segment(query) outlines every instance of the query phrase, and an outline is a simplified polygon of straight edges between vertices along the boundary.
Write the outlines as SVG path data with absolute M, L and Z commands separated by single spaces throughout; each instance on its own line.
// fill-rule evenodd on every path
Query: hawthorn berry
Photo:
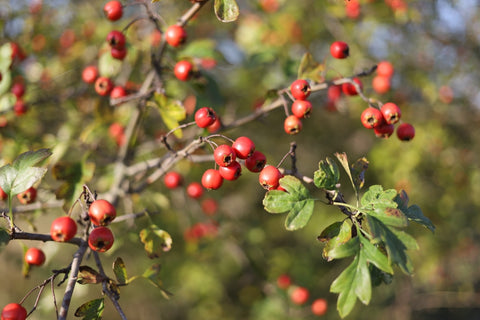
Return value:
M 115 219 L 116 215 L 116 210 L 114 206 L 108 201 L 103 199 L 99 199 L 92 202 L 89 208 L 88 213 L 90 220 L 94 225 L 99 226 L 105 226 L 111 223 Z
M 74 237 L 77 231 L 77 225 L 75 221 L 71 217 L 67 216 L 63 216 L 54 220 L 51 225 L 50 234 L 53 240 L 59 242 L 64 242 L 68 241 Z
M 177 79 L 182 80 L 180 81 L 185 81 L 189 80 L 193 72 L 193 65 L 190 61 L 184 60 L 177 62 L 174 68 L 174 73 Z
M 124 97 L 128 94 L 123 86 L 115 86 L 110 93 L 110 98 L 115 99 Z
M 187 34 L 185 30 L 182 26 L 176 25 L 172 25 L 167 28 L 167 29 L 165 33 L 165 39 L 167 43 L 173 47 L 177 47 L 181 45 L 186 41 L 187 35 Z
M 115 30 L 111 30 L 108 34 L 106 39 L 111 48 L 120 49 L 121 49 L 125 48 L 126 40 L 125 36 L 121 31 Z
M 16 61 L 20 62 L 24 60 L 26 57 L 26 55 L 22 48 L 16 43 L 14 42 L 10 42 L 11 52 L 11 56 L 12 64 L 16 62 Z
M 348 82 L 349 83 L 343 83 L 342 86 L 342 90 L 344 94 L 351 96 L 357 95 L 358 93 L 356 87 L 352 83 Z M 363 90 L 363 84 L 360 79 L 356 78 L 353 78 L 353 82 L 354 82 L 359 86 L 360 90 Z
M 32 247 L 27 250 L 24 257 L 25 262 L 30 265 L 40 266 L 44 264 L 46 257 L 43 251 L 37 248 Z
M 320 316 L 324 315 L 327 311 L 328 307 L 328 304 L 326 300 L 322 298 L 317 298 L 319 299 L 314 300 L 311 306 L 312 313 L 315 315 Z
M 218 204 L 216 200 L 212 198 L 206 198 L 208 199 L 204 199 L 201 204 L 202 211 L 208 216 L 213 216 L 218 210 Z
M 348 44 L 342 41 L 336 41 L 331 44 L 330 48 L 330 52 L 333 57 L 337 59 L 344 59 L 348 57 L 349 55 L 349 48 Z
M 28 204 L 33 203 L 36 199 L 37 194 L 37 190 L 33 187 L 30 187 L 30 188 L 16 195 L 21 204 Z
M 198 127 L 203 128 L 205 128 L 213 124 L 216 118 L 217 117 L 215 112 L 212 108 L 208 107 L 203 107 L 199 109 L 198 109 L 195 114 L 195 121 Z
M 219 116 L 217 116 L 215 120 L 211 125 L 207 127 L 208 132 L 210 133 L 214 133 L 218 131 L 222 126 L 222 124 Z
M 8 198 L 8 194 L 0 187 L 0 200 L 4 200 Z
M 251 139 L 247 137 L 243 136 L 242 136 L 240 137 L 239 137 L 233 142 L 232 147 L 235 151 L 236 154 L 238 158 L 242 159 L 246 159 L 252 155 L 255 150 L 255 145 Z
M 98 68 L 95 66 L 89 66 L 85 67 L 82 73 L 82 79 L 85 83 L 90 84 L 94 83 L 98 76 Z
M 98 94 L 102 96 L 105 96 L 109 94 L 112 90 L 114 86 L 114 85 L 110 78 L 106 77 L 99 77 L 95 82 L 95 89 Z
M 293 303 L 298 305 L 302 305 L 306 303 L 308 300 L 310 294 L 308 289 L 304 287 L 296 287 L 296 288 L 292 290 L 290 294 L 290 298 Z
M 389 78 L 390 78 L 393 76 L 394 72 L 394 68 L 392 64 L 388 61 L 382 61 L 377 64 L 377 70 L 376 68 L 377 75 L 382 76 Z
M 219 170 L 212 169 L 208 169 L 203 173 L 201 181 L 203 186 L 204 187 L 209 190 L 215 190 L 221 187 L 223 183 L 223 178 L 220 173 Z
M 110 1 L 106 3 L 103 9 L 105 15 L 108 20 L 114 21 L 118 20 L 122 17 L 123 13 L 123 7 L 120 1 L 113 0 L 115 1 Z
M 21 82 L 15 82 L 12 86 L 10 92 L 15 95 L 17 99 L 21 99 L 25 93 L 25 85 Z
M 361 115 L 361 121 L 364 127 L 368 129 L 371 129 L 376 127 L 379 126 L 384 123 L 383 115 L 381 111 L 378 109 L 373 107 L 369 107 L 365 109 L 364 110 Z
M 104 252 L 110 249 L 114 242 L 114 237 L 112 231 L 106 227 L 101 226 L 93 229 L 90 233 L 88 239 L 88 243 L 90 248 L 95 251 L 100 252 Z
M 183 183 L 183 179 L 182 175 L 177 172 L 173 171 L 169 171 L 171 172 L 166 173 L 164 177 L 164 183 L 166 187 L 170 189 L 174 189 L 178 187 Z
M 203 194 L 204 191 L 202 186 L 200 183 L 196 182 L 193 182 L 188 185 L 186 190 L 188 196 L 194 199 L 196 199 L 200 198 Z
M 387 93 L 390 89 L 391 87 L 390 78 L 384 76 L 378 75 L 372 79 L 372 86 L 375 92 L 379 93 L 377 94 L 382 94 Z
M 415 135 L 415 129 L 412 124 L 407 123 L 403 123 L 398 126 L 396 131 L 397 135 L 398 138 L 403 141 L 408 141 L 413 139 Z
M 393 124 L 389 124 L 385 122 L 383 122 L 383 123 L 373 129 L 376 136 L 380 138 L 387 138 L 391 136 L 394 131 L 394 126 Z
M 262 187 L 268 190 L 276 189 L 279 185 L 279 181 L 283 176 L 280 171 L 276 167 L 269 165 L 267 165 L 260 171 L 259 176 L 259 182 Z
M 264 167 L 266 163 L 266 157 L 262 152 L 258 151 L 254 151 L 252 155 L 245 159 L 245 165 L 249 171 L 254 172 L 260 172 Z
M 380 110 L 381 111 L 386 122 L 390 124 L 394 124 L 398 122 L 400 120 L 401 116 L 401 110 L 395 103 L 389 102 L 383 105 Z
M 328 87 L 327 94 L 328 100 L 335 102 L 341 97 L 342 91 L 342 86 L 340 85 L 332 85 Z
M 277 281 L 277 286 L 282 289 L 288 289 L 292 283 L 291 277 L 290 276 L 286 274 L 283 274 L 278 277 L 276 283 Z
M 285 132 L 292 135 L 295 134 L 299 133 L 302 129 L 302 124 L 301 120 L 294 115 L 291 115 L 287 117 L 284 122 L 284 128 Z
M 236 153 L 234 149 L 230 146 L 225 144 L 217 147 L 214 151 L 214 159 L 217 164 L 222 167 L 224 167 L 228 166 L 233 163 L 236 159 Z
M 112 47 L 110 52 L 112 57 L 115 59 L 120 60 L 122 60 L 126 57 L 127 53 L 127 49 L 126 47 L 120 48 L 114 48 Z
M 25 320 L 27 316 L 27 310 L 21 305 L 17 303 L 10 303 L 5 306 L 2 311 L 1 315 L 1 319 L 4 320 Z
M 16 116 L 21 116 L 25 114 L 28 110 L 28 106 L 27 105 L 24 101 L 19 99 L 19 100 L 16 101 L 14 105 L 13 110 Z
M 292 113 L 298 118 L 308 118 L 310 115 L 312 109 L 312 105 L 309 101 L 305 100 L 295 100 L 292 105 L 291 108 Z
M 237 179 L 240 177 L 241 173 L 241 166 L 237 161 L 233 161 L 229 166 L 219 167 L 219 170 L 218 170 L 220 174 L 224 179 L 232 181 Z
M 123 135 L 124 135 L 125 131 L 124 127 L 119 123 L 117 122 L 113 122 L 109 127 L 109 135 L 113 138 L 117 138 Z
M 290 89 L 292 96 L 297 100 L 306 100 L 310 94 L 311 92 L 310 86 L 308 82 L 306 80 L 302 79 L 297 79 L 291 84 Z

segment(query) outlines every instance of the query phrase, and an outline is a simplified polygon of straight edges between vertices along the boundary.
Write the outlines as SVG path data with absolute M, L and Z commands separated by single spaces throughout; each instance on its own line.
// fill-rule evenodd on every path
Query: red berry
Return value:
M 349 55 L 349 47 L 347 43 L 340 41 L 336 41 L 331 44 L 330 48 L 330 52 L 333 57 L 337 59 L 344 59 L 348 57 Z
M 4 200 L 8 198 L 8 194 L 4 192 L 4 191 L 0 186 L 0 200 Z
M 211 108 L 207 107 L 203 107 L 203 108 L 198 109 L 195 114 L 195 121 L 198 127 L 203 128 L 205 128 L 213 124 L 216 118 L 216 114 L 214 110 Z
M 235 151 L 236 154 L 238 158 L 242 159 L 246 159 L 250 156 L 252 155 L 255 150 L 255 145 L 252 140 L 247 137 L 243 136 L 242 136 L 238 138 L 233 142 L 232 147 Z
M 373 129 L 376 136 L 380 138 L 387 138 L 391 136 L 394 130 L 394 126 L 393 124 L 389 124 L 385 122 L 378 126 Z
M 305 304 L 308 300 L 310 294 L 308 289 L 304 287 L 296 287 L 295 289 L 291 291 L 290 296 L 291 300 L 294 304 L 301 305 Z
M 51 225 L 50 234 L 53 240 L 60 242 L 64 242 L 68 241 L 74 237 L 77 231 L 77 224 L 73 219 L 68 216 L 63 216 L 54 220 Z
M 214 122 L 214 123 L 207 127 L 207 129 L 209 133 L 214 133 L 218 131 L 222 126 L 222 124 L 220 119 L 221 118 L 217 116 Z
M 125 48 L 126 40 L 125 36 L 122 32 L 117 30 L 114 30 L 109 32 L 106 39 L 111 48 L 119 49 L 123 49 Z
M 223 178 L 218 170 L 212 169 L 207 169 L 202 176 L 202 177 L 201 181 L 203 186 L 204 187 L 209 190 L 215 190 L 221 187 L 223 183 Z
M 46 257 L 43 251 L 37 248 L 29 248 L 26 252 L 24 258 L 26 263 L 30 265 L 40 266 L 44 264 Z
M 16 195 L 21 204 L 28 204 L 33 203 L 36 199 L 37 194 L 37 190 L 33 187 L 30 187 L 30 188 Z
M 208 216 L 213 216 L 218 210 L 218 204 L 216 200 L 211 198 L 207 198 L 202 201 L 201 206 L 204 213 Z
M 111 223 L 115 219 L 116 215 L 116 210 L 114 206 L 108 201 L 103 199 L 99 199 L 92 202 L 89 208 L 88 214 L 92 223 L 97 226 L 105 226 Z
M 178 172 L 172 171 L 170 172 L 168 172 L 164 177 L 164 183 L 166 187 L 170 189 L 174 189 L 180 186 L 183 182 L 183 178 Z
M 25 114 L 28 110 L 28 107 L 26 103 L 21 100 L 17 100 L 15 104 L 14 105 L 13 110 L 16 116 L 21 116 Z
M 413 126 L 411 124 L 407 123 L 403 123 L 398 126 L 396 131 L 397 133 L 398 138 L 403 141 L 408 141 L 413 139 L 415 135 L 415 130 Z
M 284 122 L 284 128 L 285 132 L 292 135 L 295 134 L 299 133 L 302 129 L 302 124 L 301 120 L 294 115 L 291 115 L 287 117 Z
M 280 178 L 283 176 L 279 170 L 275 167 L 270 165 L 266 165 L 259 174 L 259 182 L 262 187 L 268 190 L 274 189 L 278 187 Z
M 94 83 L 98 76 L 98 68 L 95 66 L 86 66 L 82 73 L 82 79 L 85 83 L 90 84 Z
M 260 172 L 264 167 L 266 163 L 266 157 L 262 152 L 258 151 L 254 151 L 252 155 L 245 160 L 245 165 L 249 171 L 254 172 Z
M 114 86 L 112 80 L 111 82 L 110 78 L 104 77 L 99 77 L 95 82 L 95 89 L 98 94 L 102 96 L 104 96 L 109 95 L 112 90 Z
M 214 152 L 214 159 L 217 164 L 222 167 L 224 167 L 228 166 L 236 160 L 236 153 L 234 149 L 230 146 L 225 144 L 217 147 Z
M 219 167 L 219 172 L 222 177 L 227 180 L 233 181 L 239 178 L 241 174 L 241 166 L 237 161 L 233 161 L 229 166 L 223 167 Z
M 322 298 L 317 298 L 319 299 L 314 300 L 311 306 L 312 313 L 315 315 L 320 316 L 324 315 L 327 311 L 328 307 L 328 304 L 326 300 Z
M 126 96 L 127 94 L 125 88 L 121 86 L 115 86 L 112 90 L 110 94 L 110 97 L 113 99 L 121 98 Z
M 394 68 L 392 64 L 390 62 L 386 61 L 382 61 L 377 64 L 377 68 L 376 71 L 379 76 L 383 76 L 389 78 L 390 78 L 393 76 L 394 72 Z
M 372 80 L 372 86 L 375 92 L 379 93 L 377 94 L 382 94 L 387 93 L 390 89 L 391 87 L 390 78 L 384 76 L 376 75 Z
M 350 96 L 357 95 L 358 93 L 356 87 L 351 83 L 343 83 L 342 85 L 342 89 L 343 93 Z M 360 90 L 363 90 L 363 85 L 360 79 L 356 78 L 353 78 L 353 81 L 359 86 Z
M 187 34 L 185 30 L 182 26 L 176 25 L 172 25 L 167 28 L 167 29 L 165 33 L 165 38 L 167 43 L 172 46 L 174 47 L 178 47 L 179 46 L 185 42 L 187 37 Z
M 27 312 L 25 308 L 21 305 L 17 303 L 10 303 L 5 306 L 2 311 L 1 315 L 1 319 L 4 320 L 25 320 L 27 316 Z
M 174 68 L 174 73 L 177 79 L 182 80 L 180 81 L 185 81 L 189 80 L 192 74 L 193 70 L 193 64 L 189 61 L 183 60 L 178 62 L 177 62 Z
M 362 112 L 361 117 L 361 121 L 364 127 L 368 128 L 366 129 L 371 129 L 376 127 L 379 126 L 384 123 L 383 115 L 381 111 L 379 109 L 372 107 L 368 107 Z
M 308 118 L 310 115 L 312 109 L 312 105 L 309 101 L 305 100 L 295 100 L 292 105 L 291 108 L 292 113 L 298 118 Z
M 11 89 L 11 93 L 13 93 L 16 97 L 18 99 L 22 98 L 25 93 L 25 85 L 21 82 L 16 82 L 12 85 Z
M 290 276 L 286 274 L 281 274 L 277 279 L 277 286 L 282 289 L 287 289 L 292 283 L 291 277 Z
M 118 20 L 122 17 L 123 13 L 123 7 L 120 1 L 110 1 L 105 4 L 105 5 L 103 9 L 105 15 L 108 20 L 114 21 Z
M 341 97 L 342 91 L 342 86 L 340 85 L 331 85 L 330 87 L 329 85 L 327 92 L 328 100 L 335 102 Z
M 291 84 L 290 89 L 292 96 L 297 100 L 306 100 L 310 94 L 311 92 L 310 86 L 308 82 L 306 80 L 302 79 L 297 79 Z
M 124 135 L 124 127 L 120 124 L 117 122 L 113 123 L 112 123 L 109 128 L 109 135 L 113 138 L 117 138 L 120 136 Z
M 114 237 L 112 232 L 109 228 L 101 226 L 102 227 L 97 227 L 92 230 L 88 238 L 88 243 L 90 248 L 95 251 L 100 252 L 104 252 L 110 249 L 114 242 Z
M 10 42 L 11 52 L 11 56 L 12 64 L 18 61 L 19 62 L 23 61 L 26 57 L 26 55 L 22 49 L 18 44 L 14 42 Z
M 187 188 L 187 195 L 192 198 L 195 199 L 196 199 L 200 198 L 203 194 L 204 191 L 202 186 L 200 183 L 196 182 L 193 182 L 189 184 Z
M 401 116 L 401 110 L 396 104 L 389 102 L 383 105 L 380 109 L 386 122 L 390 124 L 394 124 L 398 122 L 400 120 Z
M 120 60 L 122 60 L 126 57 L 127 53 L 127 49 L 126 47 L 120 48 L 114 48 L 112 47 L 110 52 L 112 57 L 115 59 Z

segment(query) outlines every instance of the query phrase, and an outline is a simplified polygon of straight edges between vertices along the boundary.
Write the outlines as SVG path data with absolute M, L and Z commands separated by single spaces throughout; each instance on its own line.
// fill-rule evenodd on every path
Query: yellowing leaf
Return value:
M 155 93 L 153 99 L 149 101 L 147 105 L 157 108 L 163 121 L 169 130 L 175 129 L 179 126 L 179 122 L 186 118 L 186 112 L 184 106 L 178 101 L 169 99 L 164 95 L 159 93 Z M 179 129 L 174 131 L 175 136 L 181 139 L 182 135 L 182 131 Z
M 142 242 L 149 258 L 154 258 L 159 257 L 162 253 L 170 250 L 172 243 L 172 239 L 170 235 L 165 231 L 161 229 L 157 226 L 152 224 L 148 227 L 140 231 L 140 238 Z

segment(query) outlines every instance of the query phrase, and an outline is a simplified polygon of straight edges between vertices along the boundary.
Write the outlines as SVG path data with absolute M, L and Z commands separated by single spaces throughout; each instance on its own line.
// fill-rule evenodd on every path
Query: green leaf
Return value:
M 106 52 L 100 56 L 98 62 L 98 66 L 99 74 L 104 77 L 112 78 L 119 74 L 122 69 L 123 63 L 121 60 L 113 58 L 109 52 L 110 51 Z
M 375 265 L 379 269 L 383 271 L 388 273 L 393 274 L 393 270 L 390 263 L 389 264 L 388 258 L 379 248 L 374 245 L 366 238 L 360 234 L 359 236 L 360 242 L 362 246 L 362 251 L 364 254 L 367 261 Z
M 324 229 L 321 233 L 316 239 L 322 242 L 326 242 L 330 240 L 338 235 L 342 226 L 344 222 L 338 221 L 336 221 Z
M 215 13 L 218 19 L 223 22 L 230 22 L 234 21 L 238 18 L 239 14 L 239 8 L 235 0 L 215 0 L 214 5 L 214 7 Z
M 353 261 L 333 282 L 330 288 L 331 292 L 339 294 L 337 305 L 337 310 L 342 318 L 348 315 L 352 310 L 356 302 L 357 296 L 361 302 L 366 305 L 370 302 L 371 296 L 371 280 L 367 262 L 364 254 L 361 250 L 358 255 L 356 255 Z
M 348 220 L 344 220 L 341 224 L 337 230 L 337 225 L 328 227 L 330 235 L 330 239 L 327 243 L 323 250 L 323 256 L 328 262 L 334 259 L 329 255 L 330 251 L 343 244 L 347 242 L 351 239 L 351 226 Z
M 9 243 L 10 239 L 10 235 L 6 229 L 2 228 L 0 228 L 0 249 L 1 249 L 6 245 Z
M 423 215 L 423 213 L 420 207 L 416 205 L 408 206 L 409 199 L 408 196 L 404 190 L 401 190 L 397 195 L 394 200 L 398 204 L 398 208 L 406 215 L 409 220 L 419 223 L 433 232 L 435 231 L 435 227 L 430 219 Z
M 152 106 L 157 108 L 163 121 L 169 130 L 175 129 L 179 126 L 179 122 L 186 118 L 186 112 L 184 107 L 181 102 L 169 99 L 164 95 L 160 93 L 155 93 L 153 99 L 153 100 L 148 101 L 147 105 Z M 179 129 L 174 131 L 175 137 L 182 138 L 182 131 Z
M 113 264 L 113 270 L 118 283 L 122 285 L 127 283 L 127 278 L 128 280 L 127 274 L 126 267 L 122 258 L 118 257 L 117 257 Z
M 352 187 L 353 185 L 355 191 L 358 192 L 358 190 L 355 185 L 350 169 L 349 162 L 348 164 L 348 159 L 346 153 L 336 153 L 334 154 L 344 169 L 352 184 Z
M 340 177 L 339 170 L 337 165 L 331 158 L 327 157 L 326 160 L 321 160 L 319 163 L 319 170 L 314 172 L 314 183 L 318 188 L 322 188 L 328 190 L 335 190 L 338 183 Z
M 396 190 L 392 189 L 386 190 L 384 191 L 381 185 L 371 185 L 366 193 L 362 196 L 361 201 L 362 208 L 372 210 L 376 209 L 395 208 L 397 207 L 397 203 L 393 200 L 397 194 Z
M 360 244 L 359 237 L 354 237 L 356 238 L 352 238 L 345 243 L 341 243 L 335 247 L 330 250 L 327 254 L 330 259 L 339 259 L 348 257 L 354 255 L 358 253 L 360 249 Z
M 163 252 L 167 252 L 171 249 L 172 239 L 170 235 L 165 231 L 153 224 L 148 227 L 140 231 L 140 238 L 142 243 L 144 243 L 144 247 L 147 253 L 148 257 L 152 259 L 160 256 Z
M 320 83 L 324 81 L 323 73 L 325 70 L 325 64 L 318 63 L 308 51 L 302 57 L 298 71 L 297 79 L 309 79 L 315 81 L 316 83 Z
M 28 151 L 19 155 L 14 161 L 12 165 L 16 169 L 20 171 L 24 170 L 39 164 L 39 163 L 52 155 L 52 152 L 48 149 L 38 149 L 40 150 L 32 151 Z
M 80 284 L 96 284 L 101 283 L 104 279 L 99 272 L 88 266 L 80 266 L 77 278 L 77 282 Z
M 266 193 L 263 203 L 265 210 L 271 213 L 278 213 L 289 212 L 285 222 L 285 226 L 287 230 L 296 230 L 304 227 L 310 219 L 313 212 L 314 202 L 305 186 L 300 181 L 300 180 L 292 176 L 286 176 L 280 179 L 280 184 L 286 191 L 273 190 Z
M 105 299 L 101 298 L 99 299 L 95 299 L 85 303 L 78 308 L 75 312 L 75 316 L 78 317 L 84 317 L 81 319 L 86 320 L 101 320 L 104 309 L 104 300 Z
M 365 180 L 364 176 L 369 164 L 368 160 L 364 157 L 363 157 L 359 159 L 355 162 L 355 163 L 351 165 L 351 172 L 353 180 L 354 185 L 357 190 L 359 190 L 363 187 Z

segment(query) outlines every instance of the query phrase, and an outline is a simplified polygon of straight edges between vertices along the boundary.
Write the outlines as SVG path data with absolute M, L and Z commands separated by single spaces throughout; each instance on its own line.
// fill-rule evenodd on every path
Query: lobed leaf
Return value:
M 409 199 L 407 193 L 402 189 L 393 200 L 397 203 L 399 209 L 404 213 L 409 220 L 419 223 L 433 232 L 435 231 L 435 227 L 430 219 L 425 216 L 419 206 L 415 205 L 408 207 Z
M 347 242 L 351 239 L 351 226 L 348 220 L 344 220 L 339 227 L 331 225 L 331 226 L 326 228 L 329 229 L 330 237 L 326 245 L 323 250 L 323 256 L 328 262 L 334 259 L 329 255 L 330 251 L 343 244 Z
M 331 158 L 327 157 L 327 159 L 319 161 L 319 170 L 314 172 L 314 183 L 318 188 L 322 188 L 328 190 L 335 190 L 338 183 L 340 177 L 339 170 L 337 165 Z
M 361 249 L 364 254 L 367 261 L 375 265 L 379 269 L 390 274 L 393 274 L 393 270 L 391 265 L 389 262 L 388 258 L 378 247 L 374 245 L 366 238 L 360 234 L 359 237 L 361 245 Z

